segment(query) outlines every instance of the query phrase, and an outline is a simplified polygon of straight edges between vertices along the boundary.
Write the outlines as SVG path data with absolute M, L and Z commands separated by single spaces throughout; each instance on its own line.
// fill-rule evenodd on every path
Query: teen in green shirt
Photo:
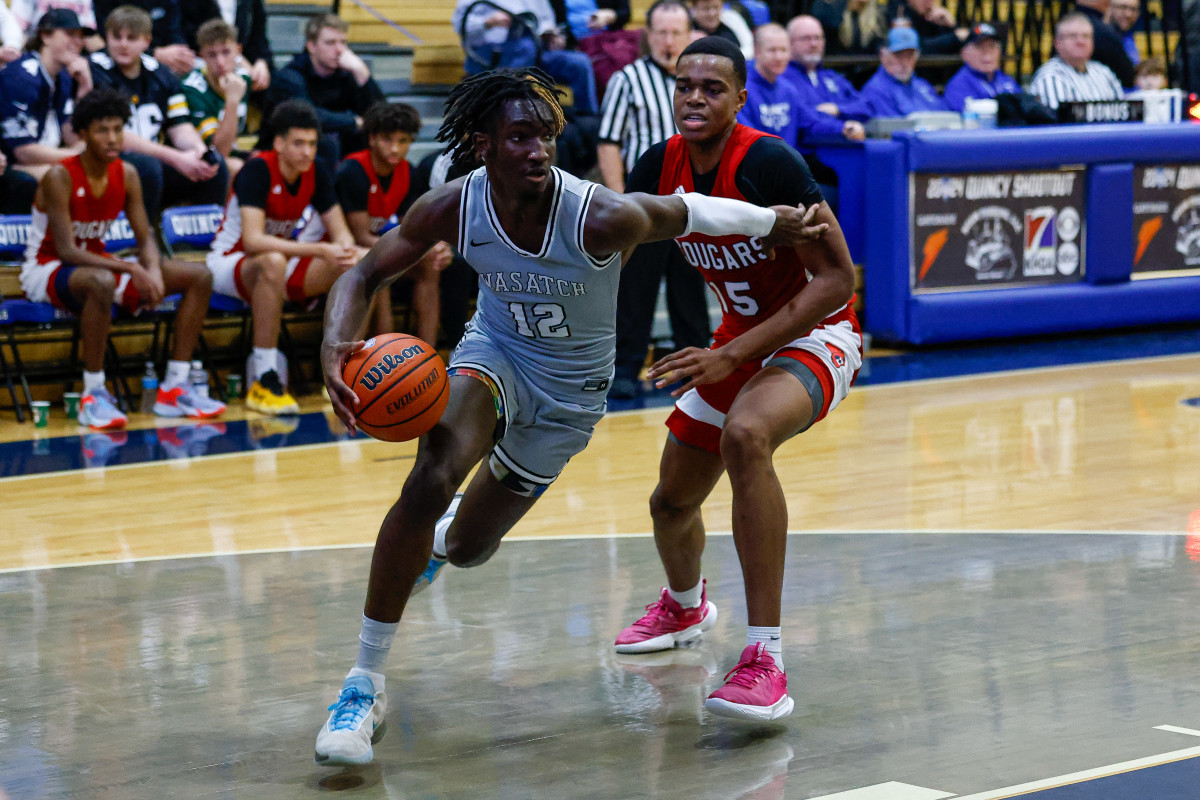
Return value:
M 251 86 L 251 75 L 236 66 L 240 52 L 236 28 L 217 18 L 202 24 L 197 33 L 198 52 L 206 66 L 192 71 L 183 81 L 183 89 L 193 123 L 205 142 L 216 148 L 225 157 L 232 178 L 242 166 L 242 160 L 231 156 L 238 135 L 245 132 L 247 116 L 246 98 Z

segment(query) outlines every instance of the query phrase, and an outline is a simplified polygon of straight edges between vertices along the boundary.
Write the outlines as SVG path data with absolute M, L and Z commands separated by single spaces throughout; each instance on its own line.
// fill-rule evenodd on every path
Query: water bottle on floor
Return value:
M 200 360 L 192 360 L 190 369 L 188 381 L 191 392 L 196 395 L 205 398 L 209 398 L 209 377 Z
M 149 414 L 153 413 L 155 404 L 157 399 L 157 393 L 159 382 L 153 361 L 147 361 L 145 371 L 142 380 L 142 392 L 140 408 L 140 412 Z

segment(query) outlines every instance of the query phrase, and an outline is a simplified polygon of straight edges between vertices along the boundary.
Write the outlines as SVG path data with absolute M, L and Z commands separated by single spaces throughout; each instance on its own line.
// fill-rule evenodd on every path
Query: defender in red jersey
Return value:
M 366 248 L 371 248 L 385 231 L 399 224 L 405 212 L 428 187 L 418 186 L 406 156 L 421 126 L 420 116 L 414 108 L 406 104 L 378 103 L 368 110 L 363 119 L 363 127 L 368 139 L 368 149 L 351 154 L 339 166 L 335 180 L 335 188 L 350 230 L 357 244 Z M 427 342 L 436 345 L 440 310 L 439 273 L 453 260 L 449 244 L 441 242 L 405 275 L 413 276 L 412 305 L 416 313 L 416 336 Z M 368 333 L 375 335 L 395 331 L 390 291 L 377 293 Z
M 32 216 L 32 225 L 20 280 L 28 300 L 51 303 L 80 316 L 84 370 L 80 421 L 95 429 L 124 428 L 127 419 L 105 387 L 104 356 L 114 302 L 132 313 L 157 306 L 168 293 L 183 293 L 176 315 L 174 351 L 153 410 L 161 416 L 207 418 L 221 414 L 225 405 L 193 392 L 187 382 L 190 363 L 202 326 L 212 289 L 211 277 L 203 267 L 160 258 L 142 200 L 141 184 L 135 169 L 120 159 L 124 141 L 124 126 L 130 115 L 129 99 L 114 89 L 97 89 L 80 99 L 71 118 L 75 130 L 85 143 L 84 151 L 50 168 L 39 184 Z M 131 261 L 108 256 L 102 241 L 122 210 L 137 242 L 137 255 Z
M 698 269 L 719 299 L 724 313 L 710 349 L 687 348 L 661 359 L 649 371 L 658 386 L 683 382 L 672 394 L 680 399 L 667 423 L 671 433 L 661 458 L 659 483 L 650 500 L 657 546 L 669 583 L 645 616 L 618 636 L 616 650 L 634 653 L 665 649 L 700 638 L 715 622 L 717 608 L 707 600 L 700 568 L 705 536 L 700 506 L 726 470 L 733 488 L 733 533 L 743 572 L 749 625 L 746 647 L 724 686 L 709 696 L 705 706 L 716 715 L 766 722 L 792 713 L 781 652 L 780 613 L 787 534 L 787 501 L 773 467 L 773 453 L 782 443 L 816 423 L 845 397 L 862 362 L 861 336 L 853 308 L 853 267 L 843 235 L 801 156 L 782 140 L 735 123 L 745 99 L 746 65 L 739 49 L 717 36 L 691 44 L 678 59 L 674 111 L 679 134 L 646 152 L 632 171 L 627 189 L 664 195 L 693 191 L 762 205 L 817 205 L 815 220 L 827 228 L 825 236 L 796 248 L 780 247 L 772 253 L 756 237 L 689 235 L 675 239 L 684 258 Z
M 298 414 L 298 404 L 286 390 L 277 369 L 280 359 L 277 347 L 284 300 L 300 301 L 325 294 L 339 276 L 367 252 L 355 245 L 334 192 L 331 175 L 315 160 L 320 126 L 315 110 L 306 101 L 290 100 L 280 104 L 271 115 L 269 126 L 274 133 L 273 149 L 248 160 L 238 174 L 206 262 L 213 275 L 215 291 L 240 298 L 251 305 L 253 326 L 252 376 L 246 399 L 247 408 L 269 415 Z M 324 240 L 293 240 L 307 207 L 311 205 L 320 218 Z

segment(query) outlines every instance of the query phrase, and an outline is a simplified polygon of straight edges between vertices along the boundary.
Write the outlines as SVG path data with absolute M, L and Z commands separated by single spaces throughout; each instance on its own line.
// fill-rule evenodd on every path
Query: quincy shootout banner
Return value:
M 1134 235 L 1133 274 L 1189 270 L 1200 270 L 1200 164 L 1174 164 L 1170 165 L 1135 165 L 1133 193 L 1133 231 Z
M 1055 170 L 995 173 L 945 174 L 916 173 L 912 176 L 911 231 L 911 280 L 914 291 L 977 288 L 994 288 L 1079 282 L 1084 264 L 1085 172 L 1082 166 Z

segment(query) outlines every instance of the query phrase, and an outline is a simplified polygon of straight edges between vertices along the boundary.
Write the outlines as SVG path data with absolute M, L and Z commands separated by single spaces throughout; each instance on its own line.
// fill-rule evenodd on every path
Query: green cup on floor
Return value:
M 242 395 L 242 376 L 237 374 L 231 374 L 226 376 L 226 400 L 229 401 L 237 399 Z
M 77 392 L 66 392 L 63 396 L 64 403 L 67 417 L 73 420 L 77 420 L 81 397 L 81 393 Z
M 35 427 L 44 428 L 48 426 L 48 420 L 50 404 L 49 401 L 33 401 L 31 405 Z

